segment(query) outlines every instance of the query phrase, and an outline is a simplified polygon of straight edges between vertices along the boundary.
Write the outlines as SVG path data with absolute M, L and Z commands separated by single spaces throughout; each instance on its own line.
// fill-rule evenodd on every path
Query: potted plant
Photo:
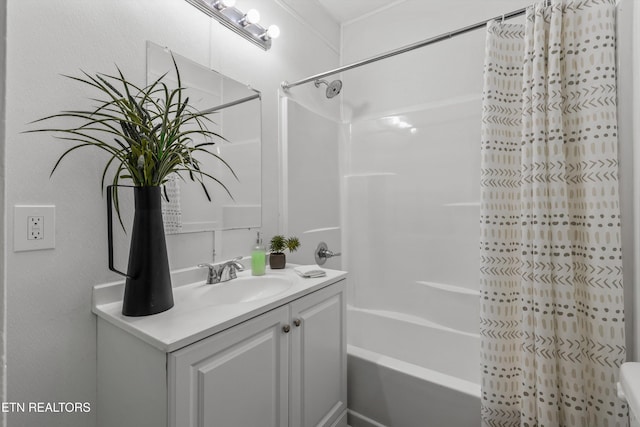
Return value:
M 82 73 L 80 77 L 64 76 L 96 90 L 100 96 L 91 99 L 97 104 L 87 109 L 65 111 L 39 119 L 33 123 L 49 122 L 61 119 L 66 121 L 64 126 L 35 129 L 27 132 L 52 132 L 59 139 L 75 144 L 63 153 L 52 168 L 52 175 L 66 156 L 81 148 L 90 147 L 109 153 L 102 175 L 102 187 L 104 192 L 107 176 L 112 173 L 111 185 L 107 186 L 109 242 L 109 269 L 126 276 L 126 281 L 122 312 L 126 315 L 139 316 L 162 312 L 174 306 L 161 210 L 162 187 L 170 174 L 175 173 L 181 178 L 184 173 L 192 180 L 200 184 L 208 200 L 212 200 L 205 185 L 205 179 L 210 179 L 222 186 L 230 196 L 228 188 L 214 176 L 202 170 L 197 155 L 212 156 L 235 174 L 229 165 L 209 148 L 223 137 L 207 128 L 211 112 L 195 110 L 189 103 L 189 98 L 184 96 L 178 66 L 173 60 L 178 88 L 170 88 L 163 80 L 166 74 L 145 87 L 140 87 L 127 80 L 118 67 L 115 75 Z M 116 209 L 121 222 L 117 189 L 124 180 L 134 188 L 135 209 L 127 274 L 113 268 L 111 205 Z M 77 125 L 66 125 L 70 121 L 75 121 Z
M 294 236 L 286 238 L 282 235 L 274 235 L 270 242 L 270 249 L 269 264 L 272 269 L 283 269 L 286 264 L 286 257 L 283 250 L 288 249 L 290 253 L 295 251 L 300 247 L 300 242 L 298 238 Z

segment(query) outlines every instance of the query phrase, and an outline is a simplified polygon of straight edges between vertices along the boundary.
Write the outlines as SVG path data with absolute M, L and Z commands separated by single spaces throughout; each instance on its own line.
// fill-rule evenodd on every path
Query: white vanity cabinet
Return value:
M 291 345 L 290 368 L 291 376 L 289 383 L 290 420 L 289 426 L 309 427 L 338 425 L 346 427 L 347 392 L 346 349 L 345 293 L 344 280 L 334 288 L 326 288 L 291 303 L 292 330 L 290 335 Z
M 170 427 L 230 426 L 288 427 L 289 338 L 282 329 L 289 321 L 289 307 L 285 306 L 274 310 L 170 354 L 168 358 L 169 400 Z
M 100 427 L 287 427 L 346 426 L 346 327 L 345 280 L 342 279 L 193 343 L 171 352 L 162 352 L 139 339 L 99 318 L 98 333 L 98 418 Z

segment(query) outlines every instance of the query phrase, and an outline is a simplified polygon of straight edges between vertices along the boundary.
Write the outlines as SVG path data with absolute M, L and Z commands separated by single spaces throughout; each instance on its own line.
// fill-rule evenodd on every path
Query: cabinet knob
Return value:
M 302 321 L 300 320 L 302 319 L 296 318 L 293 322 L 296 327 L 299 327 L 300 326 Z
M 282 331 L 285 333 L 289 333 L 291 328 L 289 324 L 287 324 L 282 327 Z

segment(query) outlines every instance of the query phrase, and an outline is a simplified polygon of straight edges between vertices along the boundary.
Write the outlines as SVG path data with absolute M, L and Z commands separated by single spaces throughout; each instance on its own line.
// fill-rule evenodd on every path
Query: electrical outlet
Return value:
M 55 248 L 55 206 L 51 205 L 32 206 L 16 205 L 14 208 L 14 252 L 50 249 Z
M 44 223 L 44 216 L 27 216 L 27 240 L 44 240 L 44 231 L 43 227 Z

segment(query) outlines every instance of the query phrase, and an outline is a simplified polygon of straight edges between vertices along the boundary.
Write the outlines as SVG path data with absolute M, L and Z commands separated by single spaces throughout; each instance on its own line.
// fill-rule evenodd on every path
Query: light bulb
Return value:
M 260 16 L 259 12 L 255 9 L 250 9 L 245 15 L 241 22 L 242 22 L 243 25 L 256 24 L 260 21 Z
M 276 25 L 270 25 L 267 30 L 266 33 L 267 36 L 272 39 L 277 39 L 280 35 L 280 30 L 278 26 Z
M 259 36 L 262 40 L 266 41 L 271 39 L 275 39 L 279 37 L 280 35 L 280 30 L 278 26 L 276 25 L 271 25 L 266 31 Z

